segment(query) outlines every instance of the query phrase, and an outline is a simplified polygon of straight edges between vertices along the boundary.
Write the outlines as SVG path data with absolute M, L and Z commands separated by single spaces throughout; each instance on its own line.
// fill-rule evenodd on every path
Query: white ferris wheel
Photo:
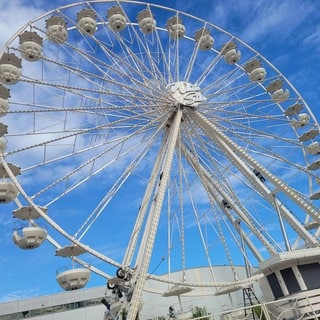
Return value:
M 69 257 L 79 265 L 58 275 L 59 284 L 67 290 L 84 287 L 92 271 L 105 278 L 118 277 L 133 291 L 128 317 L 134 320 L 147 277 L 160 280 L 152 270 L 161 259 L 161 282 L 186 288 L 206 287 L 213 292 L 231 285 L 216 278 L 214 272 L 205 284 L 182 277 L 181 281 L 171 281 L 170 272 L 201 266 L 212 268 L 216 265 L 246 265 L 247 278 L 235 280 L 244 285 L 255 280 L 254 268 L 279 253 L 319 247 L 319 213 L 316 200 L 320 199 L 319 184 L 319 124 L 304 100 L 284 75 L 259 53 L 238 38 L 210 22 L 180 11 L 159 5 L 135 1 L 96 1 L 78 2 L 55 9 L 29 22 L 10 39 L 0 53 L 1 167 L 0 200 L 3 204 L 15 203 L 14 218 L 22 222 L 13 235 L 15 243 L 23 249 L 34 249 L 46 240 L 55 247 L 56 255 Z M 105 253 L 100 247 L 119 242 L 119 250 L 114 255 Z M 111 278 L 110 287 L 115 285 L 115 278 Z M 82 256 L 90 257 L 90 264 Z

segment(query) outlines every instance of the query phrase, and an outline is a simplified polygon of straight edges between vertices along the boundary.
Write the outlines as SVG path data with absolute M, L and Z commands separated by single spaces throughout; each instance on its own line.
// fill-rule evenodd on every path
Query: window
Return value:
M 283 292 L 281 288 L 275 273 L 273 273 L 267 276 L 267 278 L 268 282 L 273 294 L 275 299 L 279 298 L 284 296 Z
M 292 268 L 288 268 L 280 271 L 281 274 L 283 278 L 289 293 L 291 294 L 292 293 L 298 292 L 301 290 L 299 284 L 293 271 Z
M 307 289 L 313 289 L 320 288 L 320 276 L 319 278 L 320 272 L 320 267 L 319 263 L 310 263 L 312 264 L 307 264 L 298 266 L 299 270 L 306 285 Z
M 100 298 L 95 298 L 95 299 L 73 302 L 71 303 L 52 306 L 36 309 L 14 313 L 10 314 L 0 315 L 0 320 L 15 320 L 24 318 L 30 318 L 37 317 L 40 315 L 45 315 L 49 313 L 55 313 L 67 311 L 71 309 L 75 309 L 94 305 L 98 305 L 102 303 Z

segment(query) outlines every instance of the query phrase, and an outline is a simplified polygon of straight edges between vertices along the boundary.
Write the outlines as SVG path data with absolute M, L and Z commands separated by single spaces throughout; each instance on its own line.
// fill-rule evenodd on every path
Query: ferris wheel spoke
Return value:
M 24 79 L 20 81 L 28 83 L 44 86 L 51 88 L 59 89 L 77 95 L 82 92 L 93 94 L 106 95 L 115 96 L 120 98 L 124 101 L 129 101 L 133 96 L 134 91 L 137 95 L 141 95 L 140 100 L 148 102 L 150 97 L 145 95 L 143 92 L 133 87 L 131 87 L 121 83 L 113 83 L 117 88 L 121 87 L 125 88 L 124 92 L 119 89 L 116 91 L 103 89 L 100 84 L 96 89 L 84 86 L 83 87 L 77 86 L 73 86 L 67 83 L 65 84 L 57 84 L 45 81 L 33 80 L 28 79 Z
M 93 224 L 97 219 L 111 200 L 115 194 L 123 185 L 132 173 L 137 165 L 141 162 L 156 138 L 162 128 L 161 125 L 155 133 L 154 133 L 152 137 L 149 137 L 149 141 L 144 148 L 143 148 L 126 168 L 124 172 L 121 175 L 115 182 L 110 190 L 106 194 L 103 199 L 99 202 L 97 206 L 93 211 L 88 217 L 87 219 L 77 232 L 75 233 L 74 238 L 76 238 L 80 241 L 88 230 L 93 226 Z M 125 255 L 125 259 L 122 265 L 130 265 L 131 263 L 132 257 L 134 250 L 127 249 L 128 253 Z M 129 244 L 128 249 L 130 245 L 135 246 L 136 242 L 132 239 L 139 236 L 139 231 L 136 230 L 141 228 L 140 222 L 137 222 L 137 227 L 134 228 L 133 238 L 132 238 Z M 137 221 L 143 220 L 144 214 L 141 219 L 137 219 Z M 132 149 L 139 147 L 137 146 L 133 146 Z
M 80 186 L 92 177 L 98 174 L 106 168 L 110 166 L 132 152 L 133 151 L 139 150 L 140 140 L 136 142 L 137 143 L 130 146 L 131 147 L 123 148 L 123 147 L 128 141 L 142 132 L 145 131 L 146 127 L 150 127 L 148 123 L 146 126 L 141 128 L 135 132 L 125 136 L 120 139 L 118 138 L 107 148 L 93 157 L 80 164 L 80 165 L 74 168 L 74 170 L 70 171 L 49 185 L 45 188 L 33 195 L 32 199 L 39 197 L 43 193 L 55 187 L 59 184 L 64 181 L 69 181 L 71 177 L 80 172 L 84 171 L 85 176 L 74 182 L 64 189 L 63 193 L 52 200 L 46 205 L 48 206 L 53 203 Z M 108 161 L 99 167 L 94 167 L 97 160 L 108 154 L 112 152 L 112 159 Z
M 239 141 L 243 140 L 244 144 L 248 144 L 248 151 L 251 147 L 253 151 L 255 148 L 261 152 L 266 152 L 266 156 L 276 159 L 285 163 L 291 163 L 292 166 L 298 169 L 304 171 L 308 172 L 304 167 L 298 164 L 291 162 L 290 159 L 286 158 L 277 153 L 270 151 L 270 146 L 266 144 L 267 147 L 254 141 L 258 141 L 262 138 L 267 139 L 265 141 L 276 140 L 276 142 L 273 141 L 272 149 L 277 150 L 284 144 L 287 144 L 288 146 L 297 147 L 300 145 L 297 140 L 289 139 L 278 136 L 274 137 L 271 132 L 265 131 L 267 130 L 255 129 L 252 125 L 250 126 L 241 124 L 240 119 L 236 117 L 235 122 L 232 118 L 232 121 L 228 121 L 230 126 L 232 124 L 234 128 L 232 132 L 228 129 L 228 125 L 224 126 L 220 125 L 220 129 L 229 134 Z M 267 117 L 253 116 L 259 122 L 264 119 L 268 119 Z M 279 121 L 279 126 L 283 124 L 283 127 L 286 128 L 289 123 L 283 123 L 283 121 Z M 220 119 L 223 120 L 222 116 Z
M 110 278 L 111 276 L 103 271 L 104 270 L 99 269 L 94 266 L 90 265 L 88 265 L 88 263 L 81 259 L 77 257 L 73 257 L 74 261 L 80 265 L 84 266 L 84 267 L 88 268 L 95 273 L 104 278 Z M 58 250 L 62 248 L 62 247 L 54 238 L 49 235 L 48 234 L 47 239 L 57 250 Z M 34 224 L 35 226 L 37 225 L 35 224 Z
M 117 74 L 119 69 L 123 71 L 120 74 L 123 78 L 127 80 L 128 70 L 132 75 L 132 82 L 136 84 L 138 88 L 139 86 L 147 87 L 149 91 L 149 94 L 156 96 L 158 92 L 153 88 L 152 83 L 150 85 L 150 78 L 154 79 L 155 75 L 161 76 L 161 73 L 155 69 L 155 64 L 148 50 L 144 46 L 144 51 L 141 52 L 141 55 L 146 55 L 151 67 L 150 71 L 145 65 L 145 60 L 139 59 L 136 53 L 132 52 L 129 45 L 124 42 L 121 37 L 117 36 L 117 40 L 128 54 L 129 59 L 133 60 L 135 68 L 129 61 L 119 58 L 119 56 L 115 55 L 114 52 L 107 48 L 101 41 L 97 40 L 97 42 L 101 47 L 105 53 L 107 57 L 116 64 L 117 68 L 106 65 L 106 67 L 110 69 Z M 139 43 L 143 43 L 141 39 L 139 39 Z M 163 82 L 160 77 L 159 81 Z M 151 72 L 155 70 L 157 72 Z
M 293 189 L 291 188 L 278 178 L 273 175 L 265 168 L 236 145 L 228 138 L 215 128 L 198 113 L 193 113 L 193 117 L 200 122 L 212 139 L 218 138 L 220 147 L 227 147 L 225 151 L 235 163 L 238 163 L 237 167 L 247 173 L 244 174 L 249 178 L 254 177 L 253 173 L 248 171 L 247 166 L 243 165 L 240 160 L 237 158 L 232 150 L 240 154 L 252 166 L 256 168 L 270 180 L 276 187 L 281 189 L 285 193 L 299 206 L 305 208 L 303 209 L 316 220 L 318 220 L 318 213 L 310 202 L 309 202 Z M 290 212 L 287 208 L 282 205 L 279 200 L 278 207 L 282 209 L 282 214 L 284 214 L 289 221 L 292 227 L 308 242 L 312 245 L 316 245 L 317 241 L 302 225 Z M 273 198 L 270 199 L 271 191 L 262 184 L 256 184 L 262 192 L 264 192 L 266 199 L 273 200 Z M 211 129 L 214 135 L 210 133 Z M 223 136 L 223 140 L 219 137 Z
M 72 238 L 69 234 L 58 225 L 47 215 L 45 215 L 41 209 L 35 205 L 22 188 L 8 165 L 4 159 L 0 159 L 8 175 L 15 183 L 15 184 L 22 195 L 39 214 L 41 216 L 51 225 L 62 234 L 66 238 L 73 243 L 74 243 L 85 250 L 89 252 L 100 259 L 106 262 L 119 267 L 118 263 L 107 257 L 92 249 L 85 246 L 81 243 Z
M 222 242 L 226 253 L 228 257 L 229 263 L 232 268 L 234 272 L 234 278 L 236 279 L 237 277 L 233 267 L 235 264 L 231 257 L 228 246 L 227 238 L 231 237 L 237 241 L 234 242 L 238 243 L 239 248 L 240 252 L 242 249 L 239 245 L 239 240 L 236 239 L 235 236 L 228 226 L 228 224 L 225 219 L 223 215 L 216 214 L 213 219 L 215 221 L 210 221 L 211 219 L 206 215 L 200 218 L 196 212 L 197 211 L 194 206 L 193 209 L 197 218 L 196 220 L 198 225 L 199 233 L 201 239 L 204 247 L 204 252 L 209 252 L 208 244 L 204 241 L 202 232 L 201 228 L 201 224 L 204 224 L 204 218 L 209 222 L 205 224 L 211 226 L 214 231 L 217 235 L 218 239 Z M 215 206 L 215 212 L 222 212 L 220 208 L 220 210 L 213 204 L 219 202 L 216 196 L 216 192 L 213 192 L 213 187 L 216 183 L 211 177 L 207 180 L 203 179 L 202 183 L 206 190 L 211 200 L 211 206 Z M 217 220 L 221 221 L 222 221 L 228 230 L 230 234 L 222 233 L 222 224 L 217 228 L 213 226 L 217 226 Z M 197 169 L 195 164 L 192 164 L 196 172 L 201 173 L 203 178 L 207 171 L 203 171 L 203 168 Z M 239 222 L 234 219 L 230 219 L 235 225 Z M 190 198 L 190 202 L 193 203 L 192 196 L 189 191 Z M 211 264 L 210 257 L 208 256 L 207 258 L 210 266 Z M 214 272 L 212 269 L 213 280 L 215 279 Z M 228 218 L 232 217 L 229 214 L 229 216 L 225 213 Z M 190 190 L 190 188 L 187 187 L 187 190 Z M 251 248 L 252 249 L 258 251 L 257 249 Z M 247 244 L 251 244 L 249 241 Z
M 214 282 L 216 281 L 216 277 L 214 271 L 214 267 L 213 269 L 214 264 L 212 261 L 210 253 L 209 254 L 210 248 L 210 243 L 208 243 L 208 239 L 205 235 L 207 230 L 202 230 L 209 224 L 214 230 L 214 228 L 211 224 L 206 214 L 205 217 L 201 216 L 200 217 L 200 213 L 197 209 L 195 204 L 196 202 L 193 198 L 193 196 L 191 192 L 190 193 L 190 188 L 188 188 L 188 194 L 192 208 L 192 210 L 196 220 L 198 230 L 202 245 L 203 246 L 207 261 L 208 261 L 208 265 L 210 269 L 210 274 L 212 278 L 213 283 Z M 208 223 L 206 223 L 207 221 L 203 222 L 204 219 L 208 220 Z M 204 225 L 205 224 L 205 227 L 202 227 L 203 223 Z
M 242 72 L 239 69 L 233 68 L 232 69 L 227 71 L 223 74 L 218 76 L 215 80 L 205 85 L 207 86 L 202 90 L 206 91 L 211 89 L 212 88 L 221 88 L 223 84 L 227 84 L 227 81 L 231 81 L 233 82 L 235 81 L 231 79 L 237 79 L 237 80 L 244 76 Z M 200 86 L 202 83 L 206 83 L 207 77 L 209 77 L 211 72 L 213 71 L 221 60 L 221 53 L 214 58 L 202 72 L 199 77 L 196 81 L 196 84 Z
M 10 155 L 17 154 L 28 150 L 32 150 L 41 147 L 43 150 L 43 164 L 50 163 L 79 153 L 83 153 L 89 150 L 100 147 L 104 145 L 113 145 L 119 143 L 118 140 L 124 139 L 123 132 L 121 137 L 114 136 L 114 138 L 104 141 L 105 142 L 96 143 L 88 147 L 84 148 L 80 146 L 76 148 L 76 139 L 80 136 L 93 133 L 97 131 L 106 130 L 110 130 L 116 128 L 125 128 L 129 126 L 128 122 L 135 122 L 135 130 L 140 130 L 139 132 L 146 130 L 152 126 L 154 122 L 151 122 L 149 125 L 143 124 L 143 129 L 139 129 L 138 122 L 137 120 L 143 118 L 140 113 L 137 114 L 129 115 L 126 117 L 121 117 L 117 118 L 112 122 L 107 123 L 92 127 L 87 128 L 80 130 L 79 129 L 70 131 L 66 136 L 66 130 L 60 131 L 47 132 L 48 137 L 56 136 L 54 139 L 46 140 L 42 139 L 47 135 L 44 135 L 42 130 L 32 133 L 34 140 L 43 140 L 37 143 L 26 147 L 14 150 L 8 153 Z M 54 158 L 46 158 L 46 152 L 47 146 L 53 145 L 59 142 L 68 146 L 72 146 L 70 153 L 66 153 L 58 157 Z M 154 113 L 152 111 L 148 111 L 143 114 L 147 117 Z M 72 139 L 72 140 L 68 142 L 64 142 L 69 140 Z M 131 131 L 133 126 L 130 126 Z M 34 129 L 35 125 L 32 126 Z
M 227 190 L 226 186 L 221 185 L 220 179 L 213 180 L 215 173 L 207 173 L 206 177 L 209 183 L 211 183 L 211 190 L 215 190 L 214 192 L 212 191 L 211 196 L 215 198 L 216 202 L 220 204 L 230 220 L 230 210 L 234 211 L 238 217 L 232 222 L 236 227 L 240 220 L 245 223 L 249 228 L 252 233 L 260 240 L 269 251 L 270 253 L 274 254 L 278 251 L 281 250 L 276 240 L 272 238 L 265 229 L 264 226 L 255 219 L 244 206 L 243 200 L 240 200 L 233 191 L 229 191 L 229 195 L 225 190 Z M 256 257 L 259 257 L 258 251 L 249 241 L 247 244 L 252 251 Z M 198 172 L 206 173 L 205 169 L 203 168 Z M 255 186 L 251 187 L 250 185 L 246 185 L 253 191 Z M 216 195 L 218 191 L 219 199 Z M 289 214 L 287 210 L 285 214 Z M 233 196 L 229 197 L 231 193 Z M 291 225 L 293 225 L 290 220 Z
M 207 169 L 200 165 L 199 161 L 184 147 L 184 153 L 194 169 L 201 177 L 205 185 L 207 185 L 207 191 L 210 195 L 220 207 L 234 225 L 237 226 L 240 221 L 246 224 L 251 231 L 264 245 L 270 253 L 274 254 L 277 250 L 277 242 L 272 239 L 267 240 L 264 236 L 262 231 L 264 227 L 258 223 L 254 219 L 249 212 L 243 205 L 234 192 L 226 192 L 227 188 L 221 184 L 221 178 L 215 177 L 215 172 L 208 172 Z M 261 254 L 259 254 L 259 250 L 252 245 L 248 238 L 245 238 L 252 250 L 259 259 L 261 259 Z M 230 207 L 237 216 L 233 217 L 230 213 Z M 230 193 L 233 197 L 231 199 Z
M 162 69 L 162 72 L 165 83 L 173 83 L 174 76 L 171 69 L 170 64 L 170 58 L 169 54 L 167 54 L 166 50 L 163 46 L 158 29 L 156 29 L 154 33 L 155 40 L 154 40 L 158 47 L 157 52 L 156 50 L 156 55 L 153 55 L 154 61 L 160 66 L 158 67 Z
M 138 47 L 141 47 L 140 52 L 137 53 L 133 52 L 131 48 L 133 44 L 132 42 L 126 43 L 121 36 L 117 34 L 115 35 L 118 42 L 122 48 L 123 51 L 127 53 L 128 60 L 127 65 L 134 70 L 145 79 L 146 81 L 148 76 L 152 76 L 153 77 L 159 73 L 155 73 L 151 72 L 156 70 L 154 69 L 150 69 L 147 67 L 149 64 L 153 67 L 155 66 L 154 65 L 151 60 L 149 55 L 144 56 L 147 52 L 140 37 L 134 28 L 132 28 L 132 31 L 136 37 L 136 41 L 138 42 Z M 138 56 L 139 54 L 141 57 L 140 59 Z M 146 64 L 147 60 L 149 63 Z
M 87 161 L 65 175 L 60 178 L 49 185 L 47 185 L 45 189 L 43 189 L 35 194 L 34 193 L 33 199 L 39 197 L 43 193 L 55 187 L 62 182 L 70 180 L 74 175 L 88 166 L 89 166 L 88 173 L 86 173 L 85 177 L 80 179 L 79 181 L 76 181 L 66 188 L 58 197 L 51 200 L 47 205 L 48 206 L 58 200 L 63 196 L 64 196 L 87 181 L 89 178 L 98 174 L 103 170 L 114 163 L 115 161 L 120 159 L 130 152 L 135 149 L 139 145 L 133 145 L 130 149 L 126 150 L 126 154 L 118 154 L 117 157 L 103 166 L 96 169 L 94 169 L 94 165 L 96 160 L 103 156 L 106 152 L 111 151 L 108 149 L 100 154 L 99 154 L 94 158 Z
M 184 74 L 183 80 L 187 82 L 189 82 L 189 81 L 191 74 L 192 70 L 193 70 L 196 58 L 199 51 L 199 43 L 195 43 L 193 50 L 189 59 L 189 61 L 186 67 L 185 76 Z
M 105 62 L 94 57 L 89 53 L 85 52 L 78 48 L 68 44 L 68 48 L 73 51 L 71 53 L 77 52 L 80 57 L 82 58 L 92 66 L 93 70 L 99 71 L 99 73 L 85 71 L 84 69 L 73 67 L 71 63 L 66 63 L 63 61 L 59 62 L 45 57 L 41 61 L 56 65 L 62 68 L 61 74 L 64 79 L 62 70 L 66 70 L 75 76 L 91 84 L 95 87 L 100 88 L 102 83 L 109 82 L 114 85 L 118 85 L 119 87 L 124 88 L 130 93 L 135 92 L 138 94 L 143 95 L 145 91 L 138 89 L 146 85 L 146 77 L 141 70 L 136 69 L 131 67 L 133 66 L 124 60 L 122 60 L 108 49 L 105 51 L 107 56 L 117 66 L 113 66 Z M 128 70 L 133 76 L 129 79 L 133 85 L 128 87 Z M 149 94 L 156 95 L 156 91 L 153 91 L 152 87 L 148 86 Z M 113 94 L 113 91 L 107 91 L 104 89 L 106 94 Z M 75 60 L 75 65 L 81 66 L 81 63 Z M 113 76 L 109 77 L 109 71 L 111 71 Z M 97 42 L 100 46 L 104 45 L 99 41 L 98 41 Z M 141 76 L 145 81 L 138 80 Z M 81 91 L 85 91 L 83 87 Z M 126 69 L 123 69 L 125 65 Z M 120 79 L 117 82 L 116 79 Z
M 157 43 L 158 48 L 159 52 L 158 51 L 156 56 L 151 50 L 152 50 L 151 44 L 152 46 L 155 45 L 151 42 L 149 46 L 149 40 L 146 40 L 145 47 L 146 45 L 146 52 L 151 68 L 154 72 L 153 73 L 156 78 L 161 84 L 161 85 L 166 86 L 167 80 L 168 79 L 166 78 L 171 79 L 169 82 L 170 84 L 172 82 L 172 78 L 171 72 L 168 64 L 167 57 L 164 52 L 164 49 L 160 40 L 159 35 L 157 30 L 155 30 L 155 33 L 151 35 L 154 39 L 153 41 Z M 161 69 L 163 69 L 163 72 L 161 72 Z M 166 77 L 167 73 L 168 77 Z
M 221 115 L 215 114 L 214 118 L 219 119 L 220 129 L 231 135 L 243 145 L 251 146 L 253 148 L 247 147 L 254 152 L 264 152 L 266 156 L 276 161 L 280 161 L 286 164 L 291 163 L 291 167 L 303 172 L 312 176 L 314 173 L 308 172 L 305 162 L 308 161 L 304 156 L 304 165 L 300 165 L 298 161 L 292 162 L 288 156 L 288 150 L 286 150 L 286 154 L 281 155 L 282 146 L 289 148 L 293 151 L 301 146 L 301 143 L 298 138 L 298 135 L 288 138 L 286 136 L 274 135 L 275 130 L 284 130 L 291 129 L 291 122 L 279 115 L 268 115 L 248 113 L 246 118 L 244 113 L 237 110 L 229 110 L 225 109 Z M 261 124 L 265 121 L 267 121 L 262 129 Z M 266 124 L 270 122 L 270 126 Z

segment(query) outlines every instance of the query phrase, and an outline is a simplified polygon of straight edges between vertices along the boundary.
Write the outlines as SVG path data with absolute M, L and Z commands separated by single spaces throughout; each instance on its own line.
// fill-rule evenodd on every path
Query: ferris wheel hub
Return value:
M 183 81 L 178 82 L 172 83 L 167 86 L 172 96 L 178 104 L 185 106 L 194 108 L 199 106 L 205 99 L 202 95 L 199 87 L 193 84 Z

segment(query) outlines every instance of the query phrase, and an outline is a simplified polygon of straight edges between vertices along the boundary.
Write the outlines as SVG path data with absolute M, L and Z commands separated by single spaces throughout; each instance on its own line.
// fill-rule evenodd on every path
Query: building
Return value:
M 103 319 L 105 307 L 101 302 L 102 297 L 110 298 L 110 293 L 105 286 L 64 292 L 51 295 L 9 302 L 0 304 L 0 320 L 32 319 L 35 320 L 47 320 L 51 319 L 58 320 L 96 320 Z M 173 286 L 166 283 L 149 279 L 146 283 L 143 298 L 143 305 L 138 317 L 142 320 L 151 319 L 163 319 L 169 317 L 169 308 L 171 305 L 179 316 L 183 315 L 190 316 L 195 307 L 205 308 L 207 312 L 213 315 L 217 318 L 222 312 L 242 306 L 245 302 L 242 289 L 222 295 L 215 295 L 214 289 L 202 287 L 195 288 L 184 294 L 178 295 L 172 288 Z M 213 268 L 213 273 L 219 281 L 233 281 L 233 275 L 235 271 L 240 278 L 245 278 L 245 271 L 243 267 L 220 266 Z M 205 283 L 208 279 L 212 279 L 212 271 L 208 268 L 196 268 L 185 271 L 185 277 L 191 282 Z M 181 280 L 182 276 L 182 272 L 177 272 L 170 275 L 173 280 Z

